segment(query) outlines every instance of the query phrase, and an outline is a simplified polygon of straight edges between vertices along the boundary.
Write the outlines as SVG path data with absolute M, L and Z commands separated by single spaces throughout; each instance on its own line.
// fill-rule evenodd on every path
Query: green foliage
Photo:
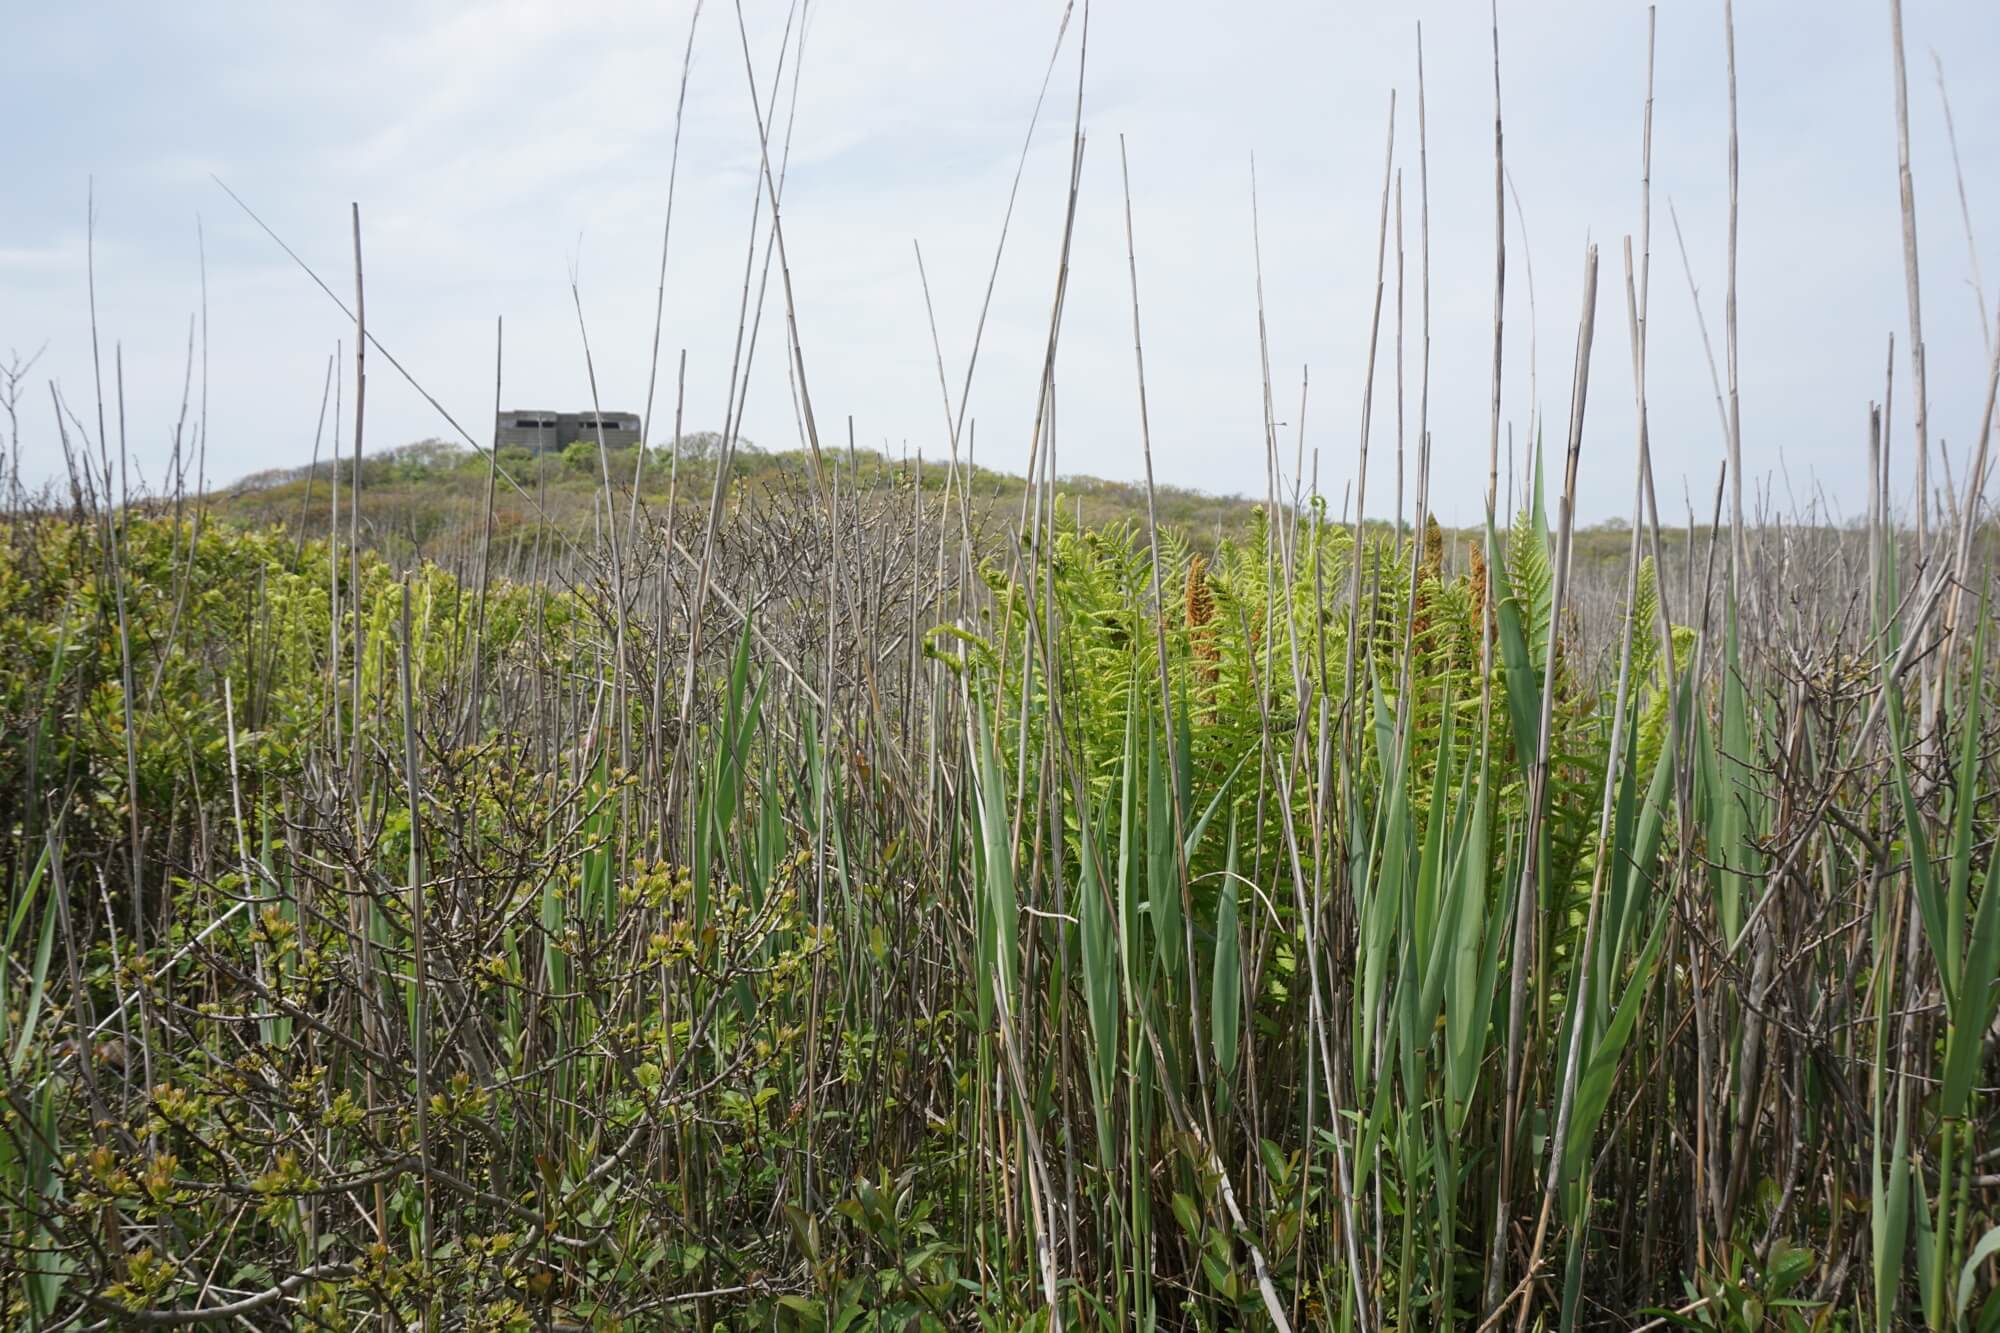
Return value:
M 0 1293 L 10 1325 L 192 1318 L 225 1293 L 266 1293 L 255 1317 L 290 1323 L 787 1329 L 1472 1327 L 1491 1314 L 1485 1267 L 1550 1329 L 1631 1313 L 1704 1328 L 1985 1327 L 1994 1320 L 1991 1047 L 2000 947 L 1983 611 L 1929 708 L 1882 681 L 1884 741 L 1858 729 L 1855 651 L 1804 671 L 1726 617 L 1709 641 L 1672 626 L 1672 671 L 1658 638 L 1660 579 L 1644 562 L 1606 662 L 1555 595 L 1555 546 L 1540 499 L 1455 559 L 1449 534 L 1335 526 L 1318 503 L 1200 534 L 1050 505 L 1021 539 L 958 550 L 977 586 L 883 610 L 902 578 L 868 539 L 908 521 L 922 571 L 965 530 L 899 465 L 857 457 L 839 479 L 855 526 L 795 530 L 848 562 L 694 621 L 680 573 L 638 534 L 623 605 L 603 552 L 540 556 L 487 586 L 407 556 L 423 543 L 390 521 L 359 559 L 301 530 L 137 514 L 19 521 L 0 554 L 0 794 L 8 894 L 0 906 L 0 1200 L 9 1248 Z M 430 447 L 372 459 L 361 488 L 430 496 L 484 474 Z M 757 514 L 751 478 L 807 492 L 795 458 L 744 455 L 725 522 Z M 699 499 L 707 456 L 664 459 Z M 545 457 L 547 494 L 591 484 Z

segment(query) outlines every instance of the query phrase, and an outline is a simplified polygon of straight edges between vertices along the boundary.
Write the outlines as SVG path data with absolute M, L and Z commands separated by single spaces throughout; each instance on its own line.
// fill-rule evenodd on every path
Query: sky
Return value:
M 90 270 L 113 449 L 122 360 L 127 449 L 138 476 L 160 477 L 188 388 L 213 484 L 310 460 L 330 356 L 342 346 L 343 449 L 351 437 L 353 323 L 216 182 L 236 192 L 345 301 L 354 287 L 350 204 L 360 207 L 368 329 L 481 444 L 492 432 L 499 319 L 501 405 L 575 411 L 590 406 L 590 364 L 605 409 L 645 410 L 656 303 L 663 308 L 652 440 L 671 439 L 683 351 L 685 430 L 722 426 L 736 351 L 761 173 L 744 38 L 778 154 L 790 123 L 782 224 L 806 382 L 821 440 L 943 458 L 951 435 L 916 254 L 919 245 L 955 412 L 1017 169 L 1020 185 L 964 411 L 979 464 L 1020 471 L 1028 458 L 1063 237 L 1084 10 L 1070 19 L 1036 130 L 1028 132 L 1065 0 L 811 0 L 772 95 L 789 9 L 773 0 L 711 1 L 695 24 L 663 293 L 658 266 L 691 1 L 169 5 L 35 6 L 14 15 L 1 56 L 0 353 L 40 354 L 18 404 L 21 472 L 35 482 L 63 467 L 49 385 L 96 436 Z M 1159 481 L 1220 493 L 1264 494 L 1266 447 L 1257 260 L 1282 468 L 1300 457 L 1335 511 L 1353 503 L 1375 331 L 1366 512 L 1393 513 L 1400 439 L 1411 506 L 1423 371 L 1424 200 L 1427 195 L 1432 504 L 1446 522 L 1477 522 L 1487 487 L 1494 315 L 1493 39 L 1485 6 L 1451 2 L 1101 0 L 1090 10 L 1079 114 L 1086 140 L 1055 373 L 1057 470 L 1135 481 L 1145 469 L 1132 319 L 1135 265 L 1153 468 Z M 1735 24 L 1740 133 L 1739 392 L 1747 503 L 1865 512 L 1868 404 L 1882 398 L 1895 334 L 1892 458 L 1903 503 L 1911 498 L 1912 401 L 1888 4 L 1744 2 Z M 1579 517 L 1598 522 L 1630 511 L 1637 435 L 1622 245 L 1639 245 L 1647 8 L 1608 0 L 1500 4 L 1500 83 L 1508 174 L 1501 465 L 1523 470 L 1538 421 L 1552 451 L 1567 441 L 1587 246 L 1599 246 L 1596 329 L 1578 475 Z M 1689 272 L 1718 365 L 1725 356 L 1728 113 L 1722 4 L 1658 7 L 1648 299 L 1649 404 L 1663 521 L 1707 508 L 1726 446 Z M 1932 440 L 1959 476 L 1977 430 L 1989 366 L 1973 254 L 2000 279 L 2000 11 L 1988 0 L 1909 0 L 1904 24 Z M 741 433 L 768 449 L 798 446 L 782 272 L 773 265 L 757 331 Z M 371 450 L 456 431 L 378 356 L 369 360 L 364 445 Z M 1394 171 L 1377 316 L 1377 264 L 1392 97 Z M 1956 127 L 1965 203 L 1955 180 L 1937 59 Z M 1136 261 L 1128 266 L 1122 154 Z

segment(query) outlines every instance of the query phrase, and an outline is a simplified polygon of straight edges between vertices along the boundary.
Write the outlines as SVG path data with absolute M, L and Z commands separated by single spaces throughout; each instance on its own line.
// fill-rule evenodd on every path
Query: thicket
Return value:
M 7 872 L 4 1132 L 9 1320 L 35 1327 L 248 1319 L 339 1328 L 371 1315 L 472 1327 L 1443 1326 L 1472 1322 L 1519 1281 L 1565 1323 L 1623 1322 L 1651 1306 L 1718 1328 L 1992 1319 L 1994 988 L 2000 909 L 1991 869 L 1993 744 L 1983 612 L 1901 576 L 1893 533 L 1877 531 L 1871 619 L 1834 634 L 1799 614 L 1754 634 L 1710 587 L 1677 624 L 1642 559 L 1608 673 L 1573 662 L 1560 549 L 1538 497 L 1469 573 L 1449 573 L 1439 530 L 1357 537 L 1310 504 L 1203 555 L 1170 529 L 1077 527 L 1054 506 L 1012 565 L 940 544 L 966 520 L 955 497 L 901 484 L 850 485 L 837 465 L 826 497 L 733 516 L 743 544 L 806 543 L 820 556 L 759 605 L 756 574 L 710 590 L 730 607 L 692 636 L 697 591 L 666 554 L 663 515 L 613 557 L 579 550 L 540 583 L 408 569 L 292 532 L 125 512 L 16 519 L 0 570 Z M 1937 665 L 1912 699 L 1898 607 Z

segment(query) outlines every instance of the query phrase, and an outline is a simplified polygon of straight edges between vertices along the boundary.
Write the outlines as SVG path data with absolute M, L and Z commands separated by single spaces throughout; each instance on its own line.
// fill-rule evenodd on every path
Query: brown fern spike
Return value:
M 1422 652 L 1432 623 L 1432 605 L 1437 587 L 1441 584 L 1444 547 L 1442 532 L 1434 516 L 1427 517 L 1415 589 L 1415 603 L 1412 609 L 1412 638 Z
M 1488 603 L 1488 575 L 1482 547 L 1476 542 L 1471 545 L 1468 572 L 1473 604 L 1473 623 L 1493 622 Z M 1497 635 L 1497 623 L 1491 625 Z
M 1192 651 L 1197 662 L 1197 671 L 1201 680 L 1212 685 L 1217 678 L 1217 660 L 1219 655 L 1213 623 L 1215 614 L 1214 596 L 1206 575 L 1207 562 L 1199 553 L 1190 557 L 1185 588 L 1185 616 Z

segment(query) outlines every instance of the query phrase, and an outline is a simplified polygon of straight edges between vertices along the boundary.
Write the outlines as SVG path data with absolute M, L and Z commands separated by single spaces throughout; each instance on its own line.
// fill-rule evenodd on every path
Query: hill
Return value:
M 365 456 L 361 466 L 362 539 L 397 564 L 432 559 L 446 564 L 483 539 L 490 486 L 493 538 L 504 543 L 547 523 L 584 542 L 592 535 L 606 495 L 597 450 L 589 445 L 536 455 L 520 449 L 501 449 L 495 475 L 490 455 L 432 438 Z M 962 489 L 975 536 L 1003 546 L 1008 521 L 1018 522 L 1028 484 L 1021 476 L 983 467 L 957 467 L 938 459 L 894 458 L 875 450 L 857 449 L 826 455 L 829 472 L 843 489 L 919 491 L 912 503 L 955 503 Z M 212 515 L 242 526 L 280 525 L 308 539 L 324 536 L 337 502 L 345 532 L 353 463 L 322 461 L 255 473 L 211 493 Z M 635 447 L 611 450 L 612 495 L 621 506 L 631 501 L 635 473 L 640 511 L 662 517 L 668 504 L 700 521 L 710 497 L 721 440 L 713 431 L 683 436 L 679 446 L 648 449 L 643 464 Z M 1156 484 L 1152 508 L 1160 525 L 1205 554 L 1249 533 L 1264 499 Z M 1149 514 L 1144 484 L 1073 473 L 1059 478 L 1054 489 L 1064 515 L 1093 530 L 1124 524 L 1143 530 Z M 809 459 L 803 451 L 768 451 L 741 441 L 730 465 L 730 492 L 740 503 L 813 492 Z M 1575 557 L 1583 577 L 1624 568 L 1630 532 L 1621 521 L 1578 529 Z M 1449 566 L 1460 568 L 1480 530 L 1445 527 Z M 1662 539 L 1678 551 L 1688 549 L 1687 529 L 1662 529 Z M 1391 525 L 1376 518 L 1367 526 L 1387 536 Z M 1329 505 L 1328 520 L 1349 522 Z
M 501 449 L 495 476 L 491 456 L 439 440 L 425 440 L 364 457 L 361 467 L 364 539 L 396 561 L 448 558 L 482 537 L 490 485 L 494 534 L 501 539 L 544 521 L 581 538 L 592 530 L 606 494 L 597 449 L 589 445 L 536 455 L 520 449 Z M 947 461 L 892 458 L 873 450 L 849 450 L 827 456 L 830 483 L 852 489 L 906 488 L 920 492 L 923 504 L 954 502 L 961 489 L 979 526 L 997 534 L 991 520 L 1020 513 L 1027 483 L 1017 476 L 981 467 L 954 469 Z M 336 498 L 344 514 L 353 464 L 322 462 L 256 473 L 214 493 L 214 514 L 228 522 L 254 526 L 279 524 L 312 537 L 325 535 Z M 648 449 L 643 460 L 634 446 L 609 452 L 613 496 L 621 505 L 631 500 L 635 475 L 639 502 L 650 513 L 669 505 L 704 513 L 711 493 L 721 442 L 713 432 L 684 436 L 679 446 Z M 1258 501 L 1160 485 L 1153 498 L 1159 522 L 1203 550 L 1247 531 Z M 1090 528 L 1125 522 L 1143 526 L 1147 511 L 1144 485 L 1080 475 L 1061 478 L 1056 489 L 1065 513 Z M 808 456 L 802 451 L 769 452 L 741 441 L 729 465 L 731 494 L 743 499 L 813 490 Z

